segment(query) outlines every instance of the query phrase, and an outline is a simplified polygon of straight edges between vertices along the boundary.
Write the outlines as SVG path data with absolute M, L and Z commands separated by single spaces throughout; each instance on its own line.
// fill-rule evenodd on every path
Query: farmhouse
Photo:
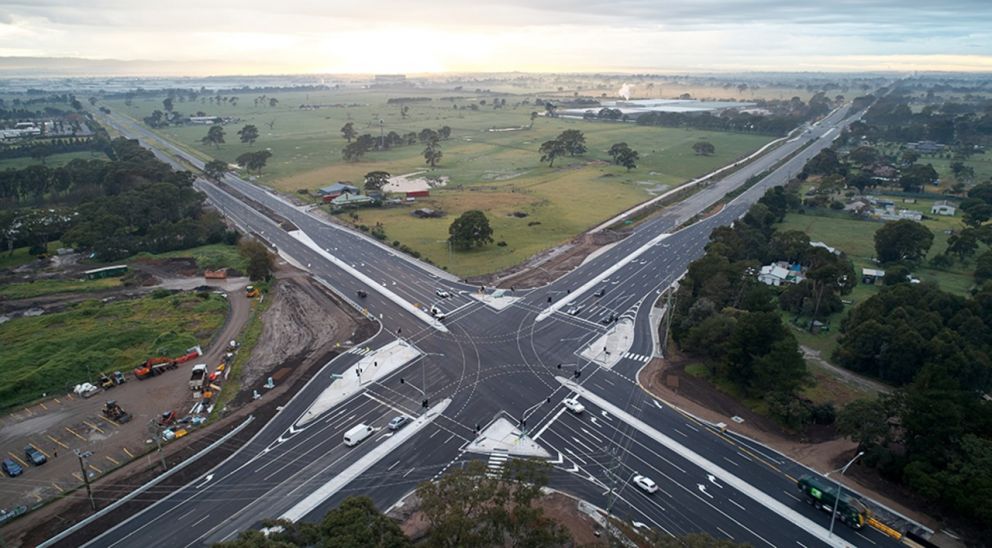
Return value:
M 757 277 L 758 281 L 767 285 L 774 286 L 780 286 L 784 284 L 794 284 L 799 283 L 805 279 L 801 270 L 801 266 L 797 264 L 791 265 L 784 260 L 762 267 Z
M 931 209 L 931 213 L 935 215 L 954 216 L 956 212 L 956 206 L 945 200 L 941 200 L 934 203 Z
M 326 203 L 331 202 L 343 194 L 358 194 L 360 189 L 346 182 L 340 181 L 331 185 L 318 189 L 318 195 L 322 196 L 322 200 Z
M 885 276 L 885 272 L 882 270 L 873 269 L 869 268 L 862 268 L 862 283 L 867 284 L 874 284 Z
M 331 200 L 329 201 L 335 208 L 352 207 L 356 207 L 370 204 L 374 201 L 371 197 L 363 195 L 344 192 Z

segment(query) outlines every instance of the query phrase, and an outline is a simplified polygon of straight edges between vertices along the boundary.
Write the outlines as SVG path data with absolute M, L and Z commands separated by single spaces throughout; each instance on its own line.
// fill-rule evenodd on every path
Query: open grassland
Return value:
M 531 124 L 531 112 L 544 110 L 532 104 L 534 96 L 505 96 L 507 107 L 495 110 L 491 106 L 494 94 L 403 89 L 354 91 L 283 92 L 267 96 L 279 100 L 275 107 L 254 103 L 254 95 L 240 94 L 236 107 L 228 103 L 176 103 L 175 109 L 190 115 L 198 111 L 217 116 L 237 116 L 242 121 L 225 126 L 227 143 L 217 148 L 200 143 L 207 126 L 184 126 L 160 130 L 165 136 L 197 153 L 231 162 L 241 153 L 266 148 L 274 153 L 258 181 L 291 195 L 341 181 L 350 181 L 360 186 L 366 172 L 381 170 L 397 175 L 417 172 L 447 179 L 446 187 L 432 190 L 432 197 L 410 205 L 440 209 L 448 214 L 442 219 L 420 220 L 410 216 L 411 207 L 359 210 L 357 220 L 343 214 L 341 219 L 370 226 L 383 223 L 390 242 L 396 240 L 463 277 L 492 272 L 521 262 L 536 253 L 566 241 L 618 213 L 657 194 L 747 155 L 771 140 L 771 136 L 726 133 L 540 117 Z M 381 119 L 384 132 L 406 133 L 445 126 L 452 128 L 451 138 L 440 143 L 444 156 L 434 171 L 425 166 L 422 144 L 399 146 L 387 151 L 372 151 L 358 162 L 344 162 L 340 150 L 347 144 L 339 129 L 350 120 L 358 132 L 379 136 Z M 496 241 L 506 241 L 506 246 L 491 245 L 471 252 L 447 253 L 448 227 L 457 215 L 470 209 L 485 210 L 494 227 Z M 569 128 L 584 132 L 589 150 L 584 156 L 560 158 L 552 168 L 540 162 L 539 146 Z M 631 171 L 609 164 L 608 148 L 616 142 L 626 142 L 641 155 L 637 169 Z M 136 99 L 131 107 L 112 101 L 110 108 L 139 120 L 162 106 L 161 99 Z M 253 146 L 238 142 L 237 130 L 248 123 L 258 126 L 261 136 Z M 406 103 L 410 110 L 404 118 L 398 105 L 385 103 L 390 97 L 430 97 L 430 102 Z M 694 155 L 691 144 L 703 140 L 713 143 L 717 152 L 710 156 Z M 300 110 L 301 105 L 334 105 L 315 110 Z M 525 218 L 509 217 L 514 211 L 528 214 Z
M 184 293 L 159 298 L 149 297 L 122 302 L 104 303 L 97 301 L 86 301 L 67 310 L 35 317 L 22 317 L 0 324 L 0 345 L 4 350 L 0 355 L 0 409 L 31 401 L 45 393 L 69 391 L 74 384 L 87 380 L 95 380 L 99 372 L 132 369 L 149 357 L 164 355 L 175 357 L 194 344 L 205 344 L 224 321 L 228 307 L 226 300 L 216 295 Z
M 30 247 L 26 247 L 15 248 L 9 252 L 5 249 L 0 252 L 0 269 L 14 268 L 38 260 L 38 257 L 34 256 L 29 253 Z M 54 241 L 47 244 L 47 250 L 49 254 L 54 254 L 63 244 L 59 241 Z
M 35 165 L 45 165 L 49 167 L 57 167 L 62 166 L 75 159 L 92 160 L 107 160 L 106 155 L 98 151 L 79 151 L 54 154 L 47 156 L 42 160 L 28 156 L 15 158 L 4 159 L 0 160 L 0 170 L 11 169 L 20 169 Z
M 157 254 L 143 253 L 131 257 L 122 262 L 129 263 L 146 259 L 193 258 L 200 269 L 214 270 L 222 268 L 233 268 L 244 273 L 246 266 L 246 260 L 240 253 L 237 245 L 217 244 L 209 244 L 202 246 Z
M 96 280 L 37 280 L 29 282 L 4 285 L 0 287 L 0 297 L 8 299 L 21 299 L 61 293 L 94 292 L 119 287 L 123 284 L 120 278 L 105 278 Z

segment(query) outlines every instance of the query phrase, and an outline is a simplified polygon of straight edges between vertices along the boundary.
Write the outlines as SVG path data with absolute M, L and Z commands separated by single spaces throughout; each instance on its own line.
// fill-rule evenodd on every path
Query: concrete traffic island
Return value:
M 332 408 L 362 391 L 367 384 L 375 382 L 401 368 L 422 354 L 419 349 L 403 340 L 396 340 L 378 349 L 369 352 L 332 382 L 330 386 L 321 393 L 297 422 L 296 425 L 302 427 Z
M 513 297 L 511 292 L 504 289 L 497 289 L 490 293 L 479 293 L 475 292 L 471 293 L 471 297 L 496 310 L 500 311 L 512 305 L 520 299 L 519 297 Z
M 624 318 L 613 325 L 607 332 L 596 339 L 581 351 L 580 355 L 591 362 L 608 369 L 612 368 L 625 354 L 631 347 L 634 337 L 634 325 L 631 320 Z
M 467 446 L 466 451 L 481 454 L 487 454 L 497 451 L 505 452 L 512 456 L 550 458 L 551 456 L 545 449 L 518 429 L 506 418 L 500 417 L 487 426 L 473 442 Z

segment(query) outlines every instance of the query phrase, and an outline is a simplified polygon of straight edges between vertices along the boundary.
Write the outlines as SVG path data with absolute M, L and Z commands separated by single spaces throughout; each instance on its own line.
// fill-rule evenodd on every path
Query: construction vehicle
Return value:
M 202 355 L 202 350 L 199 345 L 186 349 L 187 353 L 179 357 L 174 360 L 177 364 L 181 364 L 194 359 Z
M 811 476 L 803 476 L 797 482 L 797 487 L 802 494 L 806 502 L 812 505 L 819 510 L 832 513 L 836 502 L 836 518 L 847 525 L 855 529 L 862 529 L 870 517 L 870 512 L 862 502 L 842 491 L 838 502 L 838 485 L 824 479 Z
M 260 293 L 258 288 L 251 285 L 247 285 L 246 288 L 246 292 L 245 294 L 246 298 L 253 298 L 258 297 Z
M 115 383 L 110 377 L 103 373 L 101 373 L 99 379 L 99 383 L 100 387 L 106 390 L 115 387 L 116 385 Z
M 193 366 L 191 372 L 191 376 L 189 384 L 191 390 L 198 391 L 202 389 L 207 375 L 207 366 L 204 362 Z
M 176 420 L 177 416 L 174 410 L 168 410 L 170 411 L 163 412 L 158 419 L 157 422 L 160 426 L 166 427 L 172 425 Z
M 177 368 L 178 362 L 170 358 L 158 357 L 154 358 L 150 358 L 140 366 L 133 371 L 135 376 L 140 380 L 155 376 L 160 375 L 169 370 Z
M 113 375 L 113 379 L 116 385 L 120 385 L 125 383 L 126 379 L 122 371 L 114 371 Z
M 123 424 L 129 422 L 131 419 L 131 415 L 127 413 L 119 406 L 115 400 L 107 400 L 102 413 L 104 417 L 119 424 Z

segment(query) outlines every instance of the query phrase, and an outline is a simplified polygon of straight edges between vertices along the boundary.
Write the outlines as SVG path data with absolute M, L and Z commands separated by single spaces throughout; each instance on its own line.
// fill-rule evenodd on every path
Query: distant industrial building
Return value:
M 559 111 L 559 116 L 572 117 L 581 117 L 588 111 L 598 112 L 602 108 L 616 109 L 629 118 L 636 118 L 642 114 L 654 112 L 687 113 L 719 112 L 730 109 L 742 109 L 756 107 L 756 103 L 728 101 L 704 101 L 692 99 L 645 99 L 641 100 L 603 101 L 599 107 L 592 107 L 565 109 Z
M 407 80 L 405 74 L 375 74 L 373 80 L 373 85 L 379 87 L 399 87 L 411 85 L 411 82 Z

